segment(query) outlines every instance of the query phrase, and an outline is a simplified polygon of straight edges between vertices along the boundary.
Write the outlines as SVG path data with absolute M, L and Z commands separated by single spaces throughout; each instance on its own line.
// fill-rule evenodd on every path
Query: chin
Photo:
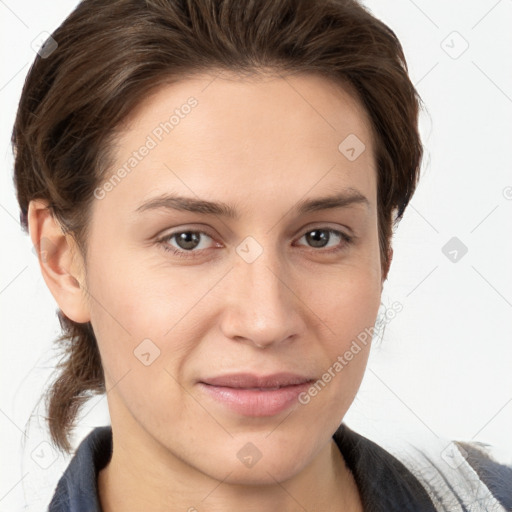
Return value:
M 283 461 L 269 461 L 265 464 L 261 459 L 254 467 L 250 468 L 242 467 L 242 465 L 237 465 L 231 468 L 232 472 L 226 478 L 226 474 L 220 475 L 212 475 L 217 479 L 231 485 L 250 486 L 274 485 L 278 482 L 283 482 L 294 477 L 302 468 L 296 466 L 289 463 L 283 464 Z M 228 473 L 228 468 L 224 473 Z
M 204 473 L 217 480 L 228 484 L 239 485 L 274 485 L 278 482 L 287 481 L 302 471 L 307 464 L 309 452 L 304 444 L 299 448 L 292 450 L 279 448 L 280 443 L 263 445 L 260 450 L 248 439 L 241 437 L 235 442 L 236 448 L 230 443 L 223 444 L 223 452 L 210 452 L 201 460 L 197 460 L 196 468 Z

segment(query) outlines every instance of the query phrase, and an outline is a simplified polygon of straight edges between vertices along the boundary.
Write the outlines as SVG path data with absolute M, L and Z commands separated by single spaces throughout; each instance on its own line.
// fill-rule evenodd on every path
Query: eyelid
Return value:
M 319 230 L 334 231 L 339 233 L 343 236 L 346 237 L 352 241 L 355 241 L 358 237 L 352 228 L 346 225 L 342 224 L 337 224 L 332 222 L 326 221 L 322 222 L 318 221 L 307 225 L 305 227 L 301 228 L 297 235 L 294 237 L 294 241 L 298 240 L 308 233 L 315 230 Z
M 190 232 L 203 234 L 215 240 L 216 236 L 211 232 L 208 227 L 201 225 L 192 226 L 184 225 L 183 227 L 179 226 L 175 228 L 169 228 L 162 231 L 153 238 L 158 239 L 166 238 L 185 232 Z

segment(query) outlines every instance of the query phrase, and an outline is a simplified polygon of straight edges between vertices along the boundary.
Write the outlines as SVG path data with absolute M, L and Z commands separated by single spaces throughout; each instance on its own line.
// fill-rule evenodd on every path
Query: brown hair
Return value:
M 315 73 L 350 87 L 369 114 L 375 136 L 377 171 L 379 241 L 383 274 L 387 275 L 393 224 L 398 223 L 415 190 L 419 176 L 422 148 L 417 125 L 421 101 L 409 77 L 401 45 L 394 33 L 355 0 L 136 0 L 83 0 L 52 35 L 57 44 L 47 44 L 36 58 L 28 74 L 22 93 L 12 136 L 15 159 L 14 180 L 21 211 L 22 227 L 27 232 L 27 213 L 30 200 L 40 198 L 48 200 L 50 210 L 65 231 L 72 235 L 86 260 L 87 227 L 94 191 L 111 165 L 113 135 L 120 124 L 148 94 L 164 83 L 180 80 L 197 72 L 222 70 L 256 74 L 265 68 L 279 72 Z M 58 310 L 62 333 L 58 340 L 64 350 L 58 377 L 47 393 L 48 423 L 53 442 L 62 450 L 70 451 L 69 436 L 80 407 L 90 394 L 105 392 L 104 376 L 96 340 L 91 323 L 76 324 Z

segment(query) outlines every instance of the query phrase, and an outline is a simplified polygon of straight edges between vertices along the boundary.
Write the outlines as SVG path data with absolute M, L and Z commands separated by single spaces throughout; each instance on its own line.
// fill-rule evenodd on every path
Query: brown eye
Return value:
M 209 248 L 207 239 L 214 240 L 206 233 L 201 231 L 183 230 L 168 234 L 156 241 L 163 249 L 176 255 L 184 258 L 197 256 L 204 250 Z M 174 244 L 170 242 L 174 240 Z
M 177 233 L 172 236 L 172 238 L 175 238 L 177 244 L 181 249 L 186 250 L 190 250 L 194 249 L 198 246 L 200 242 L 201 235 L 200 233 L 188 231 L 188 232 Z
M 340 231 L 329 228 L 316 228 L 309 231 L 302 236 L 300 240 L 304 239 L 309 246 L 316 249 L 322 249 L 328 247 L 330 252 L 343 249 L 344 247 L 352 242 L 352 238 Z

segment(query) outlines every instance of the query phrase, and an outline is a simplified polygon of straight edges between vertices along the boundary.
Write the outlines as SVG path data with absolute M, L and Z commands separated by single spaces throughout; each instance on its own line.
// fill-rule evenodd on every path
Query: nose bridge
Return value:
M 241 261 L 236 262 L 237 272 L 237 276 L 243 289 L 241 295 L 250 301 L 252 311 L 267 316 L 271 313 L 278 315 L 289 298 L 284 292 L 283 277 L 284 267 L 275 249 L 273 249 L 267 246 L 256 258 L 253 262 L 240 257 Z M 251 252 L 254 252 L 254 248 L 250 248 Z
M 297 309 L 296 298 L 288 286 L 285 266 L 276 249 L 258 247 L 254 240 L 247 240 L 238 246 L 232 278 L 234 281 L 228 315 L 229 320 L 225 326 L 225 334 L 233 338 L 244 338 L 256 345 L 262 347 L 281 342 L 300 332 L 302 328 L 299 313 Z
M 246 263 L 240 264 L 240 275 L 243 276 L 245 288 L 248 294 L 248 298 L 253 299 L 253 306 L 262 306 L 283 307 L 283 302 L 289 299 L 283 292 L 283 277 L 283 267 L 276 255 L 267 250 L 258 259 L 251 263 Z

